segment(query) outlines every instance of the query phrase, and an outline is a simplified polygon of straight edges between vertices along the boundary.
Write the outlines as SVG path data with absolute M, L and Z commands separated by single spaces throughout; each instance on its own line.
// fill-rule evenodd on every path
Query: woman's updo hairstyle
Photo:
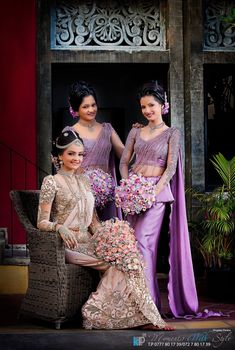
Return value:
M 56 146 L 59 155 L 63 153 L 66 148 L 73 144 L 77 144 L 79 146 L 84 145 L 82 138 L 80 137 L 78 133 L 73 130 L 68 130 L 64 131 L 57 137 L 56 142 Z
M 77 112 L 84 98 L 85 97 L 89 96 L 93 96 L 95 100 L 96 104 L 97 102 L 97 97 L 95 91 L 92 86 L 85 82 L 80 80 L 79 80 L 75 82 L 70 86 L 69 95 L 69 103 L 71 107 L 74 112 Z
M 162 105 L 166 104 L 165 103 L 165 92 L 163 88 L 159 85 L 157 81 L 153 80 L 151 80 L 143 85 L 137 96 L 139 101 L 140 101 L 141 98 L 145 96 L 152 96 Z

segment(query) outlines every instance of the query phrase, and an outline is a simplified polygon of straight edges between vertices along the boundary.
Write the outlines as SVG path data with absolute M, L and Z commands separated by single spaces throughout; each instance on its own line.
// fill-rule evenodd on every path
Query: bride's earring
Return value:
M 62 161 L 61 157 L 58 158 L 60 167 L 63 165 L 63 159 Z

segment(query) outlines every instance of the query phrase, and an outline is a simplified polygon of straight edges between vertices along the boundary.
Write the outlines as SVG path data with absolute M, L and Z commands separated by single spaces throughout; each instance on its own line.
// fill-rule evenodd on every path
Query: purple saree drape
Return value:
M 170 226 L 169 224 L 170 234 L 170 252 L 169 259 L 170 269 L 169 274 L 168 293 L 169 305 L 172 312 L 175 317 L 189 315 L 196 315 L 198 308 L 198 300 L 195 282 L 192 260 L 188 228 L 186 210 L 185 195 L 184 182 L 182 170 L 182 165 L 181 154 L 179 154 L 178 162 L 175 175 L 173 177 L 171 183 L 171 188 L 174 199 L 174 201 L 171 205 Z
M 168 288 L 168 295 L 169 307 L 172 313 L 175 317 L 196 316 L 198 308 L 198 301 L 194 275 L 186 213 L 185 196 L 183 176 L 182 171 L 181 156 L 179 154 L 176 171 L 171 181 L 161 192 L 157 198 L 157 204 L 143 213 L 136 215 L 128 215 L 127 219 L 134 229 L 137 240 L 146 265 L 145 272 L 147 282 L 152 296 L 159 309 L 161 308 L 160 295 L 157 280 L 157 269 L 156 265 L 157 259 L 157 250 L 159 238 L 165 210 L 165 203 L 171 203 L 171 209 L 169 225 L 170 243 L 169 265 L 170 265 Z M 156 183 L 159 179 L 160 178 L 156 178 Z

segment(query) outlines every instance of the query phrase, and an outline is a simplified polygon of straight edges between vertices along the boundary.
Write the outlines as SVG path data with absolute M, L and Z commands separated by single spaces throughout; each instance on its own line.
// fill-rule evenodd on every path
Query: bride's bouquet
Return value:
M 110 201 L 114 200 L 115 198 L 115 191 L 114 181 L 111 175 L 105 172 L 101 169 L 94 169 L 90 168 L 85 170 L 85 173 L 88 177 L 89 178 L 93 193 L 95 197 L 95 206 L 101 209 Z
M 95 228 L 93 230 L 94 233 L 92 237 L 92 241 L 94 244 L 95 253 L 97 257 L 116 267 L 118 269 L 125 272 L 132 271 L 136 271 L 142 268 L 143 264 L 142 259 L 137 246 L 137 242 L 135 237 L 134 232 L 127 221 L 120 220 L 117 218 L 102 222 Z
M 115 198 L 116 206 L 122 208 L 125 215 L 131 215 L 138 214 L 143 211 L 145 211 L 150 208 L 156 201 L 155 185 L 150 179 L 136 174 L 130 173 L 129 178 L 120 180 L 120 186 L 117 186 L 115 190 Z

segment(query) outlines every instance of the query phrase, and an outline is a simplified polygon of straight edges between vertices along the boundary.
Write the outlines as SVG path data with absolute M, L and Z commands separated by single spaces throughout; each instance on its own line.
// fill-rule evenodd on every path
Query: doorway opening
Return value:
M 229 160 L 235 155 L 234 138 L 234 130 L 232 126 L 234 124 L 235 106 L 235 65 L 227 64 L 212 64 L 210 65 L 205 65 L 204 69 L 205 103 L 205 156 L 206 190 L 208 191 L 212 190 L 219 185 L 221 181 L 219 176 L 213 166 L 210 160 L 215 154 L 222 153 L 225 158 Z
M 158 81 L 167 91 L 168 81 L 168 64 L 122 63 L 90 63 L 86 64 L 82 63 L 57 63 L 52 65 L 52 139 L 54 140 L 66 125 L 72 125 L 76 122 L 69 113 L 68 94 L 70 85 L 77 80 L 83 80 L 91 84 L 94 88 L 96 92 L 98 101 L 98 109 L 97 120 L 101 122 L 110 122 L 124 143 L 128 133 L 135 122 L 144 123 L 136 97 L 139 89 L 144 82 L 154 79 Z M 170 121 L 166 120 L 167 124 Z

